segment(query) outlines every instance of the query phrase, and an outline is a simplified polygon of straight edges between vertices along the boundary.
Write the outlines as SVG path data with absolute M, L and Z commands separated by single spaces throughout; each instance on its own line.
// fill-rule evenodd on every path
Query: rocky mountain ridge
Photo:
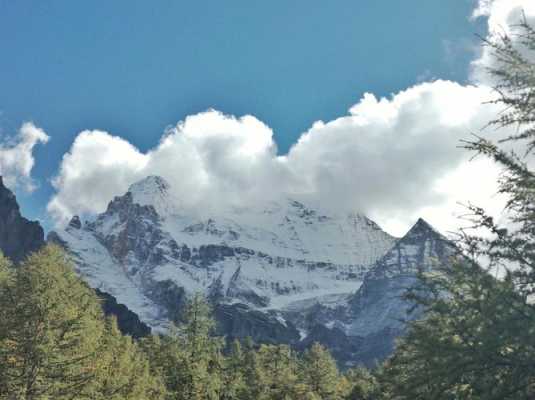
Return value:
M 326 344 L 344 367 L 385 357 L 391 350 L 394 337 L 402 333 L 403 325 L 399 320 L 408 307 L 400 297 L 407 286 L 415 281 L 417 270 L 433 268 L 435 261 L 445 262 L 454 249 L 422 219 L 401 239 L 394 238 L 382 231 L 374 222 L 359 214 L 336 215 L 312 209 L 299 202 L 289 199 L 253 209 L 241 209 L 202 218 L 185 213 L 170 193 L 169 184 L 160 177 L 151 176 L 131 186 L 128 192 L 113 199 L 103 214 L 83 223 L 75 216 L 64 229 L 49 234 L 49 239 L 60 243 L 71 253 L 80 273 L 92 287 L 112 295 L 140 316 L 142 321 L 157 330 L 165 330 L 171 321 L 177 320 L 186 297 L 195 292 L 203 292 L 214 305 L 220 335 L 239 338 L 249 336 L 260 342 L 283 343 L 304 347 L 314 340 Z

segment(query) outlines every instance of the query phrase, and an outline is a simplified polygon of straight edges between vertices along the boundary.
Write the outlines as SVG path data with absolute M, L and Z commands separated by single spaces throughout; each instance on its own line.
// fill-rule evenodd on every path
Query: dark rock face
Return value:
M 76 229 L 80 229 L 82 226 L 82 224 L 79 217 L 75 215 L 76 216 L 73 216 L 68 225 L 71 228 Z
M 151 329 L 147 325 L 140 321 L 138 316 L 127 308 L 125 305 L 117 303 L 115 297 L 98 289 L 95 289 L 96 294 L 102 299 L 102 309 L 106 315 L 112 315 L 116 317 L 118 326 L 120 330 L 123 334 L 132 336 L 134 338 L 140 338 L 148 335 L 151 333 Z
M 313 344 L 317 342 L 328 348 L 332 355 L 341 367 L 352 365 L 357 360 L 362 364 L 361 353 L 363 346 L 363 338 L 356 336 L 347 336 L 342 330 L 335 327 L 331 328 L 318 324 L 312 328 L 306 338 L 297 345 L 298 350 L 304 350 L 308 348 Z
M 281 322 L 273 315 L 254 310 L 243 304 L 220 304 L 216 306 L 214 312 L 217 323 L 217 333 L 226 336 L 228 340 L 250 338 L 257 343 L 280 344 L 296 344 L 299 340 L 299 333 L 295 326 L 289 322 Z
M 8 188 L 4 186 L 2 178 L 0 176 L 0 248 L 4 254 L 15 263 L 22 261 L 26 256 L 42 247 L 45 242 L 43 229 L 37 221 L 30 221 L 21 216 L 19 206 L 14 195 Z
M 150 294 L 153 299 L 164 307 L 167 313 L 167 318 L 175 323 L 181 323 L 182 311 L 187 301 L 184 288 L 176 285 L 172 280 L 165 280 L 155 283 L 151 290 Z
M 97 232 L 96 227 L 104 222 L 111 216 L 116 217 L 118 224 L 123 224 L 124 228 L 116 235 L 113 234 L 102 237 L 98 237 L 101 243 L 105 245 L 113 256 L 119 260 L 124 261 L 131 249 L 135 251 L 135 257 L 143 262 L 149 261 L 151 257 L 153 262 L 158 262 L 161 255 L 153 251 L 162 239 L 161 233 L 158 222 L 158 215 L 152 206 L 141 206 L 132 202 L 132 193 L 128 193 L 121 197 L 116 197 L 109 204 L 105 213 L 101 214 L 95 222 L 88 224 L 88 228 Z

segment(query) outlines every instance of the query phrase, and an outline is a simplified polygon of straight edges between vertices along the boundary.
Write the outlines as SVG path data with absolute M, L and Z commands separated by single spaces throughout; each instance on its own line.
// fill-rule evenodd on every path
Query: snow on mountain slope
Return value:
M 404 294 L 408 288 L 418 284 L 417 273 L 432 271 L 442 267 L 447 267 L 451 261 L 458 253 L 455 246 L 424 221 L 420 219 L 366 274 L 357 292 L 329 305 L 325 304 L 310 304 L 297 310 L 286 308 L 286 318 L 293 321 L 300 331 L 307 331 L 305 345 L 317 340 L 328 346 L 335 336 L 337 343 L 330 349 L 342 365 L 352 366 L 356 360 L 371 366 L 378 360 L 382 360 L 393 351 L 395 339 L 404 333 L 406 320 L 420 317 L 419 310 L 413 310 L 413 304 L 403 298 Z
M 75 217 L 70 225 L 54 234 L 74 256 L 80 272 L 92 286 L 110 292 L 152 326 L 161 326 L 166 309 L 158 303 L 160 287 L 169 282 L 188 293 L 201 291 L 223 303 L 241 303 L 258 310 L 281 309 L 291 304 L 353 293 L 358 289 L 369 266 L 393 246 L 395 240 L 367 218 L 358 214 L 330 215 L 313 210 L 296 201 L 290 200 L 252 209 L 231 210 L 221 215 L 206 218 L 194 217 L 180 210 L 179 201 L 171 196 L 168 183 L 161 177 L 150 176 L 132 185 L 127 193 L 112 200 L 106 211 L 91 221 L 81 224 Z
M 366 275 L 362 286 L 352 300 L 352 311 L 356 316 L 347 327 L 347 332 L 354 336 L 364 336 L 372 334 L 387 328 L 402 328 L 402 319 L 407 318 L 407 312 L 411 305 L 403 299 L 403 294 L 408 287 L 417 283 L 417 273 L 422 272 L 428 272 L 449 264 L 450 258 L 456 254 L 456 250 L 452 243 L 448 241 L 421 218 L 409 231 L 406 235 L 397 242 L 394 247 L 387 252 Z
M 138 315 L 141 320 L 157 330 L 165 330 L 168 324 L 159 307 L 144 295 L 141 287 L 129 275 L 124 269 L 114 261 L 108 251 L 90 231 L 80 229 L 70 224 L 61 234 L 59 238 L 49 234 L 49 241 L 51 237 L 62 244 L 68 246 L 69 251 L 72 256 L 78 271 L 90 286 L 114 296 L 118 303 L 124 304 Z M 68 242 L 63 242 L 64 238 L 68 239 Z

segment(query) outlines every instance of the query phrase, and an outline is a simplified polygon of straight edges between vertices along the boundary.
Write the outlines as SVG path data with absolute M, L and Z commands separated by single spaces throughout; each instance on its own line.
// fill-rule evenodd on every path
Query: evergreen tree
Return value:
M 260 383 L 264 381 L 264 373 L 260 359 L 257 353 L 253 342 L 251 338 L 247 337 L 244 342 L 243 361 L 241 369 L 246 385 L 240 400 L 251 400 L 258 399 L 263 391 L 264 391 Z
M 98 396 L 93 399 L 112 400 L 153 400 L 164 399 L 166 391 L 159 373 L 150 369 L 148 358 L 130 336 L 123 336 L 119 330 L 115 318 L 110 318 L 107 322 L 107 329 L 104 338 L 104 347 L 101 355 L 104 366 L 100 372 L 98 390 Z
M 222 383 L 221 400 L 227 400 L 242 399 L 246 397 L 247 393 L 247 384 L 245 378 L 245 356 L 240 343 L 238 340 L 234 340 L 231 345 L 229 354 L 224 363 L 224 369 L 222 379 Z
M 215 323 L 211 315 L 211 309 L 201 294 L 195 294 L 188 302 L 185 307 L 182 319 L 183 323 L 166 337 L 145 339 L 142 344 L 144 351 L 149 354 L 152 374 L 162 374 L 168 393 L 166 398 L 176 400 L 215 400 L 220 398 L 222 390 L 222 380 L 224 360 L 222 355 L 223 339 L 212 336 Z
M 11 300 L 14 276 L 9 260 L 0 253 L 0 398 L 7 393 L 9 382 L 9 363 L 11 355 L 11 351 L 12 343 L 8 340 L 11 315 L 10 308 L 13 304 Z
M 0 291 L 1 326 L 0 335 L 0 359 L 2 382 L 0 395 L 9 399 L 53 399 L 91 398 L 96 390 L 98 371 L 101 366 L 99 355 L 101 339 L 104 333 L 103 318 L 98 301 L 92 291 L 78 279 L 61 250 L 54 246 L 47 246 L 24 261 L 21 266 L 11 271 L 6 271 L 5 260 L 2 258 L 2 287 Z
M 254 361 L 255 365 L 255 378 L 254 382 L 256 395 L 258 400 L 288 400 L 297 398 L 296 392 L 298 381 L 298 365 L 296 357 L 293 351 L 286 345 L 261 345 L 255 355 Z
M 183 388 L 183 383 L 185 380 L 183 369 L 185 367 L 184 358 L 184 352 L 181 343 L 178 339 L 177 335 L 169 335 L 165 336 L 150 336 L 143 339 L 140 344 L 143 351 L 148 357 L 152 375 L 162 376 L 167 393 L 165 398 L 171 400 L 182 398 L 180 393 Z
M 338 370 L 335 362 L 331 355 L 323 346 L 318 343 L 314 343 L 304 354 L 303 358 L 302 367 L 300 372 L 304 384 L 309 388 L 311 392 L 315 394 L 320 398 L 326 400 L 335 400 L 340 398 L 338 390 L 339 376 Z
M 122 337 L 114 320 L 105 321 L 98 299 L 94 292 L 77 277 L 62 250 L 55 246 L 47 246 L 27 259 L 18 268 L 11 268 L 5 257 L 0 257 L 0 398 L 12 400 L 85 399 L 127 400 L 160 399 L 165 391 L 157 376 L 150 375 L 147 360 L 130 337 Z
M 360 367 L 351 369 L 345 373 L 344 380 L 350 385 L 344 384 L 344 400 L 373 400 L 378 399 L 378 385 L 376 377 L 368 370 L 362 367 Z

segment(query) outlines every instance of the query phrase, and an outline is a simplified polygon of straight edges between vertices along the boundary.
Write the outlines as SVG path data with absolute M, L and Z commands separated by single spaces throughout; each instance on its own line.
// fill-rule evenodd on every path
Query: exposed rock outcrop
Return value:
M 0 248 L 4 254 L 15 263 L 22 261 L 29 254 L 37 250 L 44 245 L 44 232 L 38 221 L 31 221 L 21 216 L 20 209 L 15 196 L 12 191 L 4 185 L 2 177 L 0 177 Z

